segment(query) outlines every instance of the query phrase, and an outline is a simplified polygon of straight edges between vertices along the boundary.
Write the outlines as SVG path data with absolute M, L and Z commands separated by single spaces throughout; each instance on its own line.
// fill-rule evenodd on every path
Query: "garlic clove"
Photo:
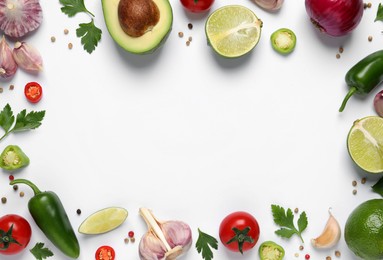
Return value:
M 40 72 L 43 68 L 43 63 L 42 58 L 40 54 L 37 50 L 37 49 L 30 45 L 24 42 L 16 42 L 13 51 L 13 57 L 16 62 L 20 68 L 32 73 L 36 73 Z
M 191 247 L 192 239 L 192 232 L 190 228 L 186 223 L 179 221 L 167 221 L 163 223 L 162 222 L 161 227 L 164 233 L 166 239 L 170 246 L 173 248 L 176 246 L 181 246 L 186 250 Z
M 325 227 L 322 232 L 318 237 L 311 240 L 312 245 L 317 248 L 329 248 L 334 246 L 339 242 L 341 235 L 341 230 L 340 226 L 338 222 L 334 217 L 329 210 L 329 215 L 330 215 L 326 224 Z
M 17 70 L 18 66 L 13 57 L 11 48 L 10 47 L 6 41 L 4 35 L 0 43 L 0 77 L 5 79 L 13 77 Z
M 275 11 L 279 9 L 280 9 L 283 4 L 284 0 L 253 0 L 257 5 L 266 10 L 271 11 Z
M 42 9 L 38 0 L 0 0 L 0 30 L 4 32 L 8 36 L 14 38 L 20 38 L 26 35 L 26 34 L 35 30 L 39 27 L 42 22 L 43 17 L 42 13 Z
M 152 260 L 165 259 L 165 257 L 167 250 L 164 244 L 161 240 L 158 239 L 155 235 L 150 232 L 149 232 L 144 235 L 140 241 L 139 246 L 139 253 L 140 259 L 144 260 Z

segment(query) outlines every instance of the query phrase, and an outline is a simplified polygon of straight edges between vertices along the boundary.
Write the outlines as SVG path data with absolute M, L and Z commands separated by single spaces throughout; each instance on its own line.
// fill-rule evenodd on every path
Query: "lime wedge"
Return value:
M 77 232 L 84 234 L 91 234 L 89 235 L 105 233 L 114 229 L 121 225 L 126 219 L 128 215 L 128 213 L 126 209 L 118 207 L 110 207 L 98 211 L 92 214 L 85 219 L 80 225 Z
M 352 159 L 359 167 L 367 172 L 372 173 L 383 173 L 383 118 L 376 116 L 370 116 L 357 120 L 354 122 L 352 127 L 349 132 L 347 139 L 347 145 L 348 151 Z
M 206 35 L 209 45 L 220 55 L 227 58 L 234 58 L 242 56 L 249 52 L 258 44 L 261 34 L 262 22 L 251 10 L 246 7 L 239 5 L 228 5 L 218 9 L 211 13 L 206 21 L 205 28 Z

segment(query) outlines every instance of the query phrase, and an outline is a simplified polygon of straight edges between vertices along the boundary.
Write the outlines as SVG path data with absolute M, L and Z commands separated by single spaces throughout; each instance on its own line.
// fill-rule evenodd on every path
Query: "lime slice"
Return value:
M 210 15 L 206 21 L 205 30 L 208 42 L 213 49 L 220 55 L 227 58 L 234 58 L 239 57 L 251 51 L 258 43 L 261 35 L 262 22 L 251 10 L 243 6 L 237 5 L 227 5 L 216 10 L 212 13 Z
M 348 135 L 347 139 L 347 143 L 348 151 L 352 159 L 359 167 L 367 172 L 372 173 L 383 173 L 383 118 L 376 116 L 369 116 L 355 121 Z
M 126 209 L 118 207 L 110 207 L 98 211 L 92 214 L 83 221 L 80 225 L 78 229 L 79 233 L 86 234 L 99 234 L 107 232 L 112 230 L 118 227 L 124 222 L 128 215 L 128 213 Z

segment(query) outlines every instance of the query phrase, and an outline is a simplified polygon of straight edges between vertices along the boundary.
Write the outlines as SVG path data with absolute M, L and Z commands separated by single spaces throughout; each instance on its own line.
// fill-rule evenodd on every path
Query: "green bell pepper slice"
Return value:
M 28 157 L 22 150 L 19 146 L 15 145 L 8 145 L 1 154 L 0 157 L 0 167 L 4 169 L 9 171 L 13 171 L 29 165 L 30 161 Z

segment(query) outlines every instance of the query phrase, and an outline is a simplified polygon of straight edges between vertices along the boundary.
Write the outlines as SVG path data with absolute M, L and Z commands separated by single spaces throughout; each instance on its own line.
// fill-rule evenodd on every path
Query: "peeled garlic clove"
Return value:
M 4 35 L 0 43 L 0 77 L 5 78 L 9 78 L 13 76 L 14 76 L 18 67 L 17 64 L 14 59 L 12 53 L 12 51 L 5 39 Z
M 32 46 L 24 42 L 16 42 L 13 51 L 13 57 L 19 67 L 27 71 L 32 73 L 36 73 L 42 70 L 43 69 L 43 65 L 42 58 L 39 52 Z
M 311 240 L 313 246 L 317 248 L 328 248 L 332 247 L 338 243 L 340 239 L 341 235 L 341 230 L 340 226 L 338 222 L 331 213 L 329 210 L 329 215 L 330 215 L 326 224 L 325 227 L 320 235 L 316 238 Z
M 263 9 L 271 11 L 275 11 L 281 8 L 282 4 L 283 4 L 284 0 L 253 0 L 256 4 L 263 8 Z
M 35 30 L 39 27 L 41 23 L 43 18 L 42 14 L 42 10 L 38 0 L 0 0 L 0 30 L 4 32 L 7 35 L 13 38 L 20 38 L 30 32 Z

